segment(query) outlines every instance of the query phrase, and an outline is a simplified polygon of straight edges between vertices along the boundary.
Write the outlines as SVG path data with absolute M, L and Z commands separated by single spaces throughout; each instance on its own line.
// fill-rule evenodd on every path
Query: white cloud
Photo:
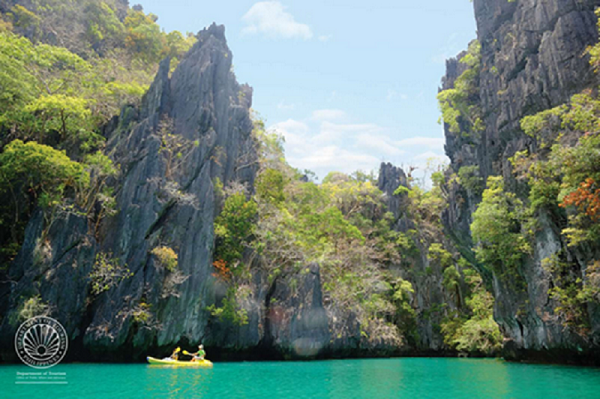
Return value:
M 287 132 L 294 134 L 307 134 L 309 129 L 305 123 L 292 119 L 287 120 L 273 125 L 270 129 L 279 131 L 280 133 L 284 134 Z
M 349 173 L 359 170 L 369 171 L 377 168 L 382 160 L 380 155 L 398 155 L 402 152 L 393 146 L 393 140 L 383 134 L 385 129 L 375 124 L 365 123 L 366 124 L 336 123 L 326 120 L 319 120 L 315 115 L 326 119 L 346 116 L 345 112 L 338 110 L 316 110 L 306 122 L 290 119 L 270 126 L 268 130 L 277 132 L 285 137 L 286 158 L 291 165 L 302 169 L 314 170 L 321 179 L 328 173 L 334 171 Z M 369 137 L 377 138 L 369 141 Z M 320 112 L 322 111 L 336 111 L 334 112 Z
M 354 152 L 334 145 L 318 148 L 304 157 L 297 159 L 291 158 L 290 163 L 298 162 L 302 162 L 306 169 L 317 171 L 318 176 L 321 178 L 325 177 L 326 173 L 332 171 L 337 171 L 349 174 L 357 170 L 369 171 L 378 165 L 379 161 L 378 158 L 368 154 L 358 152 Z
M 384 135 L 370 134 L 360 134 L 357 136 L 356 145 L 357 147 L 365 149 L 365 148 L 373 150 L 380 154 L 384 154 L 387 156 L 398 156 L 406 153 L 406 151 L 400 149 L 396 143 L 388 136 Z
M 351 173 L 357 170 L 369 171 L 377 169 L 382 161 L 389 161 L 397 165 L 413 165 L 424 171 L 429 160 L 434 157 L 438 163 L 448 159 L 443 155 L 444 140 L 440 138 L 414 137 L 399 140 L 397 131 L 372 123 L 339 123 L 340 118 L 351 121 L 351 116 L 340 110 L 316 110 L 303 120 L 288 119 L 270 126 L 268 131 L 276 131 L 285 138 L 286 158 L 291 165 L 300 169 L 311 169 L 321 178 L 333 171 Z
M 312 115 L 312 119 L 318 121 L 335 120 L 344 118 L 346 115 L 345 111 L 334 109 L 321 109 L 313 111 Z
M 287 110 L 285 111 L 294 110 L 295 108 L 295 104 L 288 104 L 284 102 L 286 101 L 280 101 L 282 102 L 278 103 L 277 108 L 280 110 Z
M 418 146 L 427 147 L 434 150 L 443 150 L 444 145 L 445 141 L 444 138 L 415 137 L 399 140 L 396 144 L 401 147 L 407 147 Z
M 392 89 L 388 89 L 387 96 L 386 94 L 386 99 L 387 101 L 391 101 L 397 98 L 398 98 L 404 101 L 407 100 L 408 100 L 408 96 L 406 94 L 397 92 L 397 91 Z
M 278 1 L 262 1 L 254 4 L 246 14 L 241 19 L 247 24 L 242 31 L 243 34 L 254 34 L 261 33 L 271 37 L 290 39 L 291 38 L 312 39 L 313 33 L 311 29 L 308 25 L 297 22 L 293 16 L 285 10 L 284 6 Z
M 330 40 L 332 37 L 332 35 L 322 35 L 318 37 L 318 40 L 322 42 L 326 42 Z

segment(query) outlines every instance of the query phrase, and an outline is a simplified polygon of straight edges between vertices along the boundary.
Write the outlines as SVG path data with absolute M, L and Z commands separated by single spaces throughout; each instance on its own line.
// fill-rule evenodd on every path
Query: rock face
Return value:
M 231 70 L 232 55 L 226 44 L 223 27 L 214 25 L 198 34 L 198 41 L 169 78 L 169 61 L 165 60 L 139 109 L 125 108 L 109 137 L 110 154 L 121 169 L 121 179 L 116 183 L 118 212 L 95 232 L 86 219 L 70 213 L 58 216 L 50 230 L 44 233 L 44 217 L 38 216 L 29 225 L 25 246 L 9 273 L 13 284 L 8 302 L 12 313 L 16 312 L 25 299 L 38 295 L 56 311 L 52 313 L 61 320 L 68 320 L 67 329 L 75 346 L 97 357 L 125 358 L 145 352 L 148 348 L 168 346 L 183 339 L 199 343 L 207 334 L 208 315 L 205 306 L 215 302 L 214 279 L 212 275 L 213 223 L 216 209 L 213 183 L 218 179 L 225 184 L 236 182 L 252 189 L 257 167 L 257 156 L 251 132 L 253 127 L 249 114 L 252 91 L 250 87 L 238 84 Z M 100 257 L 116 265 L 130 278 L 122 278 L 108 291 L 93 296 L 89 276 L 93 266 Z M 159 245 L 174 248 L 178 258 L 177 272 L 170 272 L 150 252 Z M 2 341 L 7 344 L 16 326 L 6 316 L 2 323 Z M 179 157 L 169 155 L 170 148 L 164 146 L 165 132 L 177 138 Z M 2 345 L 10 352 L 11 345 Z
M 404 171 L 400 168 L 388 163 L 383 163 L 380 168 L 378 184 L 378 188 L 384 193 L 389 210 L 394 216 L 395 222 L 393 226 L 396 231 L 406 234 L 413 230 L 419 238 L 416 242 L 416 248 L 413 254 L 407 255 L 407 263 L 394 266 L 394 272 L 410 282 L 414 288 L 413 306 L 416 310 L 416 330 L 418 338 L 414 344 L 414 349 L 420 353 L 433 353 L 440 354 L 451 352 L 444 342 L 444 338 L 439 326 L 445 317 L 453 312 L 461 310 L 461 297 L 447 291 L 443 285 L 443 275 L 444 267 L 435 259 L 429 258 L 428 249 L 432 243 L 442 244 L 446 248 L 453 248 L 452 243 L 449 239 L 444 239 L 442 230 L 430 232 L 423 226 L 417 225 L 411 216 L 409 209 L 410 201 L 406 193 L 394 193 L 399 186 L 409 187 L 407 176 Z M 461 281 L 461 291 L 466 292 L 465 281 Z
M 142 360 L 147 353 L 167 354 L 177 345 L 195 345 L 202 341 L 210 351 L 211 359 L 236 358 L 311 358 L 327 356 L 392 354 L 399 350 L 384 343 L 365 345 L 356 316 L 342 312 L 323 298 L 319 264 L 309 264 L 295 272 L 270 280 L 261 270 L 259 257 L 247 253 L 247 262 L 257 262 L 252 277 L 239 289 L 246 294 L 238 302 L 248 319 L 242 326 L 213 317 L 207 308 L 224 300 L 229 287 L 213 275 L 214 220 L 219 210 L 216 185 L 245 187 L 247 193 L 252 195 L 258 166 L 257 144 L 252 134 L 253 124 L 250 115 L 252 88 L 238 84 L 231 70 L 232 55 L 226 43 L 223 26 L 213 25 L 198 34 L 198 41 L 170 75 L 170 60 L 163 61 L 153 83 L 138 108 L 129 106 L 103 130 L 108 142 L 108 153 L 120 169 L 119 177 L 108 183 L 115 189 L 117 213 L 98 224 L 72 210 L 55 214 L 52 221 L 40 211 L 29 223 L 22 249 L 8 272 L 11 285 L 5 285 L 0 296 L 0 355 L 3 360 L 15 360 L 12 344 L 20 313 L 27 303 L 43 305 L 36 313 L 45 312 L 63 323 L 71 339 L 69 355 L 72 360 Z M 173 249 L 177 257 L 177 267 L 172 270 L 152 251 L 166 247 Z M 98 276 L 98 265 L 110 266 L 103 275 Z
M 478 77 L 480 106 L 486 130 L 479 136 L 466 139 L 460 134 L 453 133 L 446 127 L 446 151 L 452 162 L 451 167 L 457 174 L 461 167 L 475 165 L 482 179 L 495 175 L 503 176 L 510 190 L 526 199 L 525 189 L 514 178 L 509 160 L 518 150 L 538 151 L 534 142 L 520 131 L 520 121 L 523 117 L 567 102 L 571 96 L 592 85 L 595 79 L 585 52 L 586 47 L 597 42 L 597 30 L 594 9 L 600 5 L 600 1 L 551 0 L 522 0 L 511 2 L 504 0 L 475 0 L 474 5 L 481 51 L 481 71 Z M 561 227 L 544 215 L 540 215 L 541 231 L 535 236 L 534 253 L 523 265 L 523 274 L 528 288 L 523 292 L 516 292 L 505 286 L 497 276 L 480 268 L 493 290 L 496 301 L 495 316 L 506 338 L 506 356 L 510 358 L 529 358 L 537 356 L 562 360 L 566 357 L 590 356 L 596 346 L 595 339 L 583 340 L 561 325 L 553 316 L 556 303 L 547 295 L 552 280 L 541 264 L 542 260 L 561 250 L 570 251 L 560 237 Z M 446 227 L 460 247 L 462 252 L 472 259 L 470 229 L 473 213 L 481 199 L 481 192 L 454 185 L 450 189 L 450 205 L 443 217 Z M 443 89 L 451 88 L 465 67 L 456 60 L 447 62 L 447 74 L 443 81 Z M 596 336 L 599 327 L 598 320 L 592 317 L 592 337 Z M 569 257 L 578 258 L 570 252 Z

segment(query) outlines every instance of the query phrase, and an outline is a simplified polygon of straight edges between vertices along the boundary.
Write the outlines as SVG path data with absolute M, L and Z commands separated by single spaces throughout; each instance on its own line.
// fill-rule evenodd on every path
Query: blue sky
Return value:
M 465 49 L 476 34 L 472 3 L 467 0 L 373 0 L 369 1 L 347 0 L 260 1 L 138 0 L 145 10 L 159 16 L 158 23 L 167 31 L 175 30 L 196 32 L 214 22 L 225 25 L 228 43 L 234 54 L 234 69 L 239 81 L 249 83 L 254 89 L 253 107 L 266 121 L 268 127 L 282 133 L 286 140 L 286 157 L 293 167 L 314 170 L 321 179 L 331 171 L 377 170 L 381 161 L 389 161 L 402 166 L 415 165 L 421 167 L 432 157 L 444 158 L 442 128 L 437 122 L 439 117 L 436 96 L 445 68 L 444 60 Z

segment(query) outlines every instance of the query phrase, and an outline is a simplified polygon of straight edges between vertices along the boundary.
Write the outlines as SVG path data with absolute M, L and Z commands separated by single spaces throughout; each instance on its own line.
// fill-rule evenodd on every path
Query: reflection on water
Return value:
M 489 398 L 501 398 L 512 397 L 509 394 L 509 386 L 507 369 L 509 364 L 500 360 L 492 359 L 455 359 L 456 361 L 450 363 L 446 362 L 445 367 L 448 373 L 448 382 L 456 385 L 448 388 L 460 392 L 470 392 L 474 397 Z
M 0 366 L 0 396 L 8 398 L 54 397 L 65 399 L 86 397 L 106 399 L 119 398 L 324 398 L 332 399 L 359 398 L 375 399 L 386 398 L 517 398 L 589 398 L 600 397 L 600 369 L 589 368 L 513 364 L 498 360 L 476 359 L 451 359 L 406 358 L 402 359 L 377 359 L 306 362 L 262 362 L 216 363 L 213 369 L 181 368 L 143 365 L 72 364 L 56 366 L 53 370 L 67 372 L 68 386 L 26 386 L 14 384 L 16 372 L 32 371 L 25 366 Z
M 158 397 L 162 395 L 169 395 L 172 397 L 183 397 L 191 394 L 195 398 L 204 398 L 209 395 L 213 371 L 212 369 L 206 368 L 180 367 L 174 366 L 146 365 L 143 380 L 145 384 L 139 388 L 144 389 L 145 393 L 144 397 Z

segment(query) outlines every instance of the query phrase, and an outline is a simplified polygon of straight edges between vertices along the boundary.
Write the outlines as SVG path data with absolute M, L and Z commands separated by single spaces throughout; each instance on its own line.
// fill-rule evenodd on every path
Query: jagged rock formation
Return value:
M 403 256 L 404 263 L 390 266 L 390 272 L 412 283 L 417 337 L 410 347 L 380 339 L 366 340 L 356 315 L 336 305 L 322 288 L 320 265 L 313 263 L 272 279 L 261 269 L 261 257 L 246 253 L 244 260 L 253 265 L 251 278 L 242 289 L 248 294 L 238 303 L 247 314 L 247 324 L 237 325 L 212 316 L 206 307 L 224 301 L 227 285 L 213 276 L 214 221 L 219 209 L 216 186 L 243 186 L 252 195 L 259 162 L 250 114 L 252 88 L 238 84 L 231 70 L 232 56 L 224 38 L 224 28 L 214 25 L 198 34 L 198 41 L 171 74 L 169 59 L 162 62 L 154 81 L 139 107 L 128 106 L 102 130 L 108 141 L 108 153 L 121 170 L 119 177 L 108 183 L 115 189 L 118 213 L 97 224 L 68 206 L 53 216 L 37 211 L 30 221 L 20 253 L 7 272 L 8 282 L 0 285 L 0 355 L 4 361 L 14 358 L 12 347 L 17 315 L 28 300 L 38 298 L 49 313 L 63 322 L 71 339 L 70 358 L 94 360 L 141 359 L 148 351 L 167 352 L 175 345 L 203 343 L 212 350 L 211 358 L 308 358 L 333 356 L 390 355 L 420 352 L 444 353 L 447 349 L 440 326 L 446 316 L 456 312 L 469 316 L 463 300 L 468 288 L 463 280 L 452 293 L 444 287 L 444 265 L 429 254 L 430 244 L 437 243 L 454 254 L 451 236 L 464 258 L 474 263 L 496 296 L 495 317 L 507 338 L 506 357 L 519 358 L 548 354 L 593 356 L 600 329 L 599 309 L 590 305 L 591 339 L 582 339 L 552 317 L 556 304 L 547 294 L 552 280 L 540 262 L 562 249 L 585 268 L 588 254 L 572 253 L 561 238 L 559 225 L 548 215 L 540 214 L 541 229 L 536 237 L 533 255 L 523 263 L 526 291 L 516 291 L 493 272 L 475 262 L 470 235 L 472 215 L 481 200 L 481 190 L 451 182 L 448 187 L 449 206 L 443 216 L 447 238 L 438 223 L 416 224 L 406 193 L 395 193 L 399 186 L 409 187 L 404 171 L 389 164 L 382 164 L 378 184 L 393 215 L 393 230 L 414 237 L 414 252 Z M 484 131 L 454 133 L 446 128 L 446 150 L 454 173 L 465 167 L 475 167 L 480 179 L 502 174 L 509 189 L 524 197 L 527 190 L 513 176 L 509 158 L 521 149 L 537 150 L 535 142 L 520 131 L 519 122 L 523 116 L 564 103 L 571 96 L 595 82 L 583 50 L 597 40 L 594 11 L 599 1 L 551 0 L 474 0 L 481 51 L 481 70 L 476 78 L 477 100 L 485 127 Z M 27 36 L 42 34 L 42 41 L 64 45 L 76 51 L 82 23 L 68 35 L 52 36 L 52 20 L 45 21 L 40 32 L 19 32 Z M 112 264 L 117 271 L 108 287 L 96 286 L 90 277 L 101 262 Z M 467 66 L 450 59 L 442 88 L 451 88 Z M 161 247 L 173 248 L 178 258 L 176 270 L 170 270 L 152 251 Z M 0 11 L 5 12 L 16 2 L 0 0 Z M 126 10 L 126 1 L 114 0 L 120 11 Z
M 408 257 L 405 262 L 394 267 L 394 271 L 412 284 L 414 291 L 413 305 L 416 310 L 416 324 L 418 340 L 415 344 L 415 349 L 421 353 L 453 353 L 445 342 L 440 327 L 445 317 L 456 311 L 464 311 L 461 296 L 447 290 L 443 285 L 443 279 L 444 266 L 438 261 L 430 257 L 428 251 L 431 243 L 438 243 L 454 252 L 451 240 L 443 238 L 443 232 L 434 226 L 417 225 L 409 211 L 410 201 L 406 193 L 394 193 L 399 186 L 410 187 L 404 170 L 389 163 L 382 163 L 379 173 L 378 186 L 385 196 L 389 211 L 393 213 L 395 222 L 394 229 L 406 235 L 412 229 L 418 238 L 415 243 L 417 249 L 411 254 L 404 254 Z M 459 292 L 466 293 L 467 289 L 464 280 L 460 280 Z
M 257 167 L 257 156 L 251 132 L 253 128 L 249 115 L 252 91 L 250 87 L 238 84 L 231 70 L 232 56 L 226 44 L 223 27 L 214 25 L 198 34 L 198 41 L 169 78 L 169 61 L 165 60 L 139 109 L 125 108 L 119 120 L 112 121 L 113 131 L 109 133 L 109 148 L 113 158 L 121 167 L 121 178 L 116 184 L 118 213 L 100 228 L 98 236 L 85 218 L 73 213 L 59 214 L 51 228 L 45 232 L 44 218 L 39 215 L 30 222 L 25 243 L 8 276 L 13 283 L 8 306 L 14 312 L 23 300 L 36 294 L 52 306 L 60 320 L 68 320 L 67 331 L 80 347 L 98 356 L 124 358 L 132 354 L 122 352 L 123 347 L 131 348 L 138 355 L 150 347 L 160 347 L 173 344 L 183 338 L 197 342 L 205 338 L 208 319 L 205 307 L 214 301 L 214 279 L 212 275 L 213 220 L 216 214 L 213 182 L 218 177 L 225 185 L 233 181 L 252 187 Z M 132 277 L 123 279 L 107 293 L 91 296 L 89 275 L 99 255 L 128 269 Z M 175 248 L 178 257 L 177 275 L 166 270 L 149 252 L 160 244 Z M 177 163 L 163 154 L 161 129 L 167 129 L 183 143 L 181 162 Z M 2 322 L 2 341 L 9 342 L 15 327 L 8 316 Z M 135 312 L 150 316 L 146 323 L 136 322 Z
M 510 190 L 526 199 L 526 190 L 514 177 L 509 159 L 519 150 L 538 151 L 533 140 L 522 133 L 519 122 L 523 117 L 567 102 L 571 96 L 592 85 L 594 78 L 585 49 L 597 41 L 596 17 L 593 10 L 600 5 L 600 1 L 551 0 L 522 0 L 511 2 L 504 0 L 475 0 L 474 5 L 481 51 L 481 71 L 476 81 L 479 86 L 479 101 L 485 129 L 479 136 L 476 132 L 455 134 L 446 126 L 446 151 L 452 162 L 451 167 L 456 174 L 463 166 L 475 166 L 483 179 L 495 175 L 503 176 Z M 542 260 L 561 250 L 567 251 L 570 258 L 579 259 L 585 270 L 586 259 L 572 253 L 560 237 L 561 227 L 547 215 L 541 214 L 539 218 L 542 227 L 535 237 L 534 252 L 523 264 L 522 274 L 527 283 L 527 290 L 518 292 L 506 285 L 501 278 L 483 267 L 478 267 L 493 290 L 496 301 L 495 317 L 507 339 L 505 356 L 509 358 L 529 358 L 538 356 L 560 360 L 573 356 L 592 357 L 600 321 L 590 307 L 592 331 L 589 339 L 585 340 L 560 324 L 553 315 L 557 303 L 547 294 L 552 280 L 541 264 Z M 448 231 L 459 245 L 464 255 L 472 259 L 470 229 L 473 213 L 481 199 L 481 190 L 472 190 L 452 183 L 450 190 L 450 205 L 444 214 L 444 222 Z M 443 89 L 451 88 L 466 66 L 455 59 L 447 62 L 447 74 L 443 81 Z
M 357 318 L 323 296 L 319 264 L 310 264 L 298 271 L 270 280 L 261 270 L 259 258 L 249 253 L 246 260 L 255 264 L 251 281 L 244 288 L 249 293 L 239 304 L 247 315 L 247 324 L 239 325 L 212 316 L 206 308 L 222 301 L 227 291 L 226 284 L 213 276 L 214 221 L 219 208 L 215 184 L 243 186 L 252 195 L 258 166 L 257 144 L 252 134 L 253 126 L 250 116 L 252 88 L 238 84 L 231 70 L 232 55 L 226 44 L 224 27 L 213 25 L 198 34 L 198 41 L 170 75 L 169 59 L 162 62 L 155 79 L 139 107 L 128 106 L 104 128 L 108 153 L 120 169 L 120 176 L 109 184 L 115 189 L 117 213 L 97 224 L 75 210 L 64 210 L 53 216 L 38 211 L 28 225 L 23 246 L 8 272 L 10 283 L 0 297 L 0 309 L 4 309 L 0 323 L 1 356 L 4 361 L 14 359 L 11 343 L 18 324 L 16 320 L 26 301 L 35 298 L 48 306 L 47 312 L 64 323 L 71 340 L 70 358 L 76 360 L 140 360 L 149 352 L 169 352 L 174 345 L 204 343 L 211 351 L 211 358 L 308 358 L 330 356 L 391 355 L 406 349 L 390 346 L 384 339 L 366 343 Z M 102 262 L 114 267 L 110 285 L 98 287 L 91 277 Z M 177 255 L 177 269 L 169 270 L 152 251 L 161 247 L 171 247 Z M 398 186 L 393 180 L 387 189 L 392 191 Z

